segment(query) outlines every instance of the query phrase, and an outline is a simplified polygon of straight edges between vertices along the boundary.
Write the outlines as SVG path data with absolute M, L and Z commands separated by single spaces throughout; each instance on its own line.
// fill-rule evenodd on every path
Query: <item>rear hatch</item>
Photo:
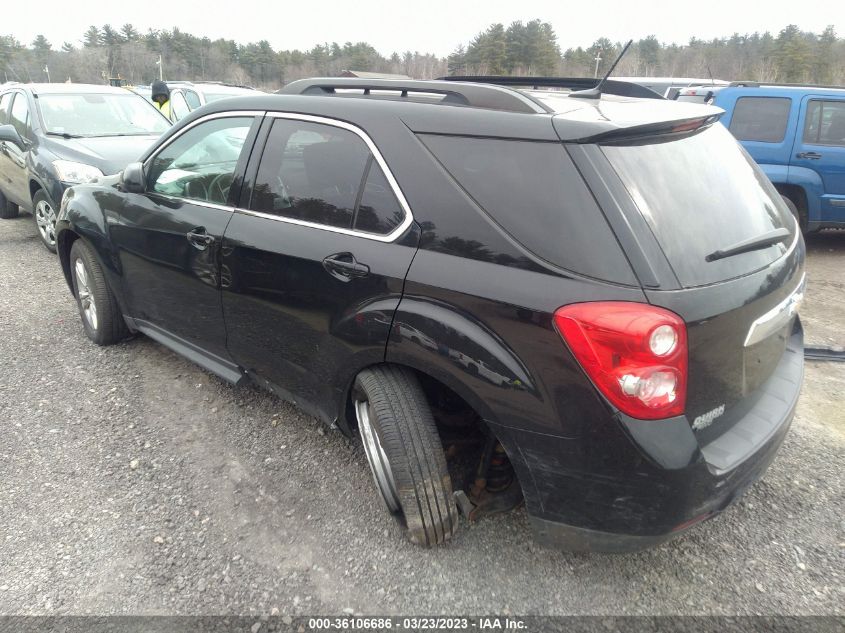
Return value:
M 728 430 L 750 410 L 761 391 L 760 387 L 770 378 L 781 360 L 794 327 L 796 310 L 803 292 L 804 245 L 796 222 L 773 186 L 749 156 L 721 125 L 708 125 L 684 134 L 659 134 L 599 144 L 599 149 L 634 201 L 632 213 L 640 213 L 665 258 L 675 279 L 660 279 L 659 288 L 645 289 L 649 302 L 678 313 L 688 325 L 689 371 L 686 413 L 701 444 L 706 444 Z

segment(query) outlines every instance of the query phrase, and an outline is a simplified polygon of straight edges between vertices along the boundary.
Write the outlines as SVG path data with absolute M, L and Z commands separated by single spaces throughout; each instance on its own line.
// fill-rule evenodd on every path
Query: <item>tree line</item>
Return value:
M 228 39 L 211 39 L 187 33 L 178 28 L 140 33 L 132 24 L 91 26 L 78 42 L 65 42 L 57 47 L 41 34 L 26 45 L 11 35 L 0 35 L 0 81 L 65 81 L 101 83 L 118 76 L 133 84 L 147 84 L 159 77 L 158 59 L 162 60 L 165 80 L 216 80 L 274 90 L 295 79 L 314 76 L 335 76 L 346 70 L 401 74 L 425 80 L 448 74 L 457 75 L 484 74 L 582 76 L 602 75 L 622 49 L 622 44 L 602 37 L 588 47 L 562 47 L 551 23 L 536 20 L 508 24 L 494 23 L 444 58 L 416 51 L 394 52 L 386 57 L 367 42 L 319 44 L 308 50 L 275 50 L 267 40 L 244 44 Z M 687 44 L 665 44 L 650 36 L 636 41 L 615 71 L 616 75 L 695 77 L 799 83 L 845 84 L 845 40 L 838 37 L 832 25 L 817 35 L 790 24 L 776 34 L 765 32 L 702 40 L 693 37 Z

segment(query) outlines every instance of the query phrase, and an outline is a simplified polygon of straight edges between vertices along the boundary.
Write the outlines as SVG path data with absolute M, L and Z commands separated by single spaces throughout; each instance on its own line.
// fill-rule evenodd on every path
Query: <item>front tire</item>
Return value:
M 399 367 L 381 366 L 362 371 L 356 379 L 353 391 L 353 403 L 366 455 L 378 490 L 389 511 L 405 528 L 411 542 L 428 547 L 440 544 L 451 538 L 457 529 L 458 518 L 444 452 L 438 435 L 433 416 L 419 382 L 411 372 Z
M 79 238 L 72 245 L 70 256 L 70 270 L 74 293 L 86 335 L 97 345 L 109 345 L 119 341 L 127 336 L 128 331 L 115 296 L 107 284 L 103 271 L 90 247 Z
M 38 232 L 42 242 L 49 251 L 56 253 L 56 225 L 57 213 L 53 203 L 49 199 L 43 190 L 38 190 L 33 197 L 33 215 Z

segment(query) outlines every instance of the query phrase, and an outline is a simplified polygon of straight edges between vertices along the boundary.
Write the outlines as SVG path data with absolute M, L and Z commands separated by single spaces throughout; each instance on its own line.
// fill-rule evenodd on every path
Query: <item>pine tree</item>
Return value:
M 803 34 L 796 25 L 789 25 L 779 33 L 775 43 L 775 59 L 777 64 L 778 80 L 788 83 L 798 83 L 807 80 L 812 61 L 809 45 Z
M 655 35 L 650 35 L 643 39 L 639 40 L 636 45 L 641 65 L 639 73 L 644 76 L 654 76 L 657 70 L 659 59 L 659 55 L 661 47 Z
M 84 35 L 84 46 L 89 48 L 96 47 L 100 46 L 102 42 L 101 37 L 100 31 L 97 27 L 92 25 L 88 29 Z
M 837 41 L 835 29 L 833 25 L 829 25 L 823 32 L 818 40 L 818 46 L 815 55 L 815 60 L 813 64 L 814 69 L 815 81 L 821 84 L 830 84 L 834 83 L 834 78 L 833 73 L 835 61 L 835 48 Z
M 507 57 L 507 45 L 504 27 L 501 23 L 496 23 L 489 27 L 481 54 L 483 61 L 487 67 L 489 74 L 498 75 L 505 72 L 505 65 Z
M 121 28 L 121 35 L 123 40 L 127 42 L 131 42 L 136 40 L 140 37 L 138 32 L 131 23 L 125 23 Z
M 459 45 L 447 58 L 447 71 L 449 75 L 463 75 L 467 74 L 466 66 L 467 62 L 466 57 L 466 50 L 463 45 Z

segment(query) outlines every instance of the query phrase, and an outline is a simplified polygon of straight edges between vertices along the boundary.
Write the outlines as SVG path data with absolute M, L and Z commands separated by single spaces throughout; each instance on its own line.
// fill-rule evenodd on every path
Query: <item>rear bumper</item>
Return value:
M 803 334 L 798 322 L 784 354 L 773 375 L 751 396 L 755 404 L 731 429 L 705 445 L 700 446 L 688 420 L 683 416 L 653 423 L 635 420 L 618 413 L 609 423 L 598 426 L 595 436 L 569 439 L 493 427 L 510 454 L 523 488 L 535 537 L 544 544 L 565 549 L 616 552 L 634 551 L 661 543 L 725 509 L 762 476 L 777 454 L 793 418 L 803 376 Z

